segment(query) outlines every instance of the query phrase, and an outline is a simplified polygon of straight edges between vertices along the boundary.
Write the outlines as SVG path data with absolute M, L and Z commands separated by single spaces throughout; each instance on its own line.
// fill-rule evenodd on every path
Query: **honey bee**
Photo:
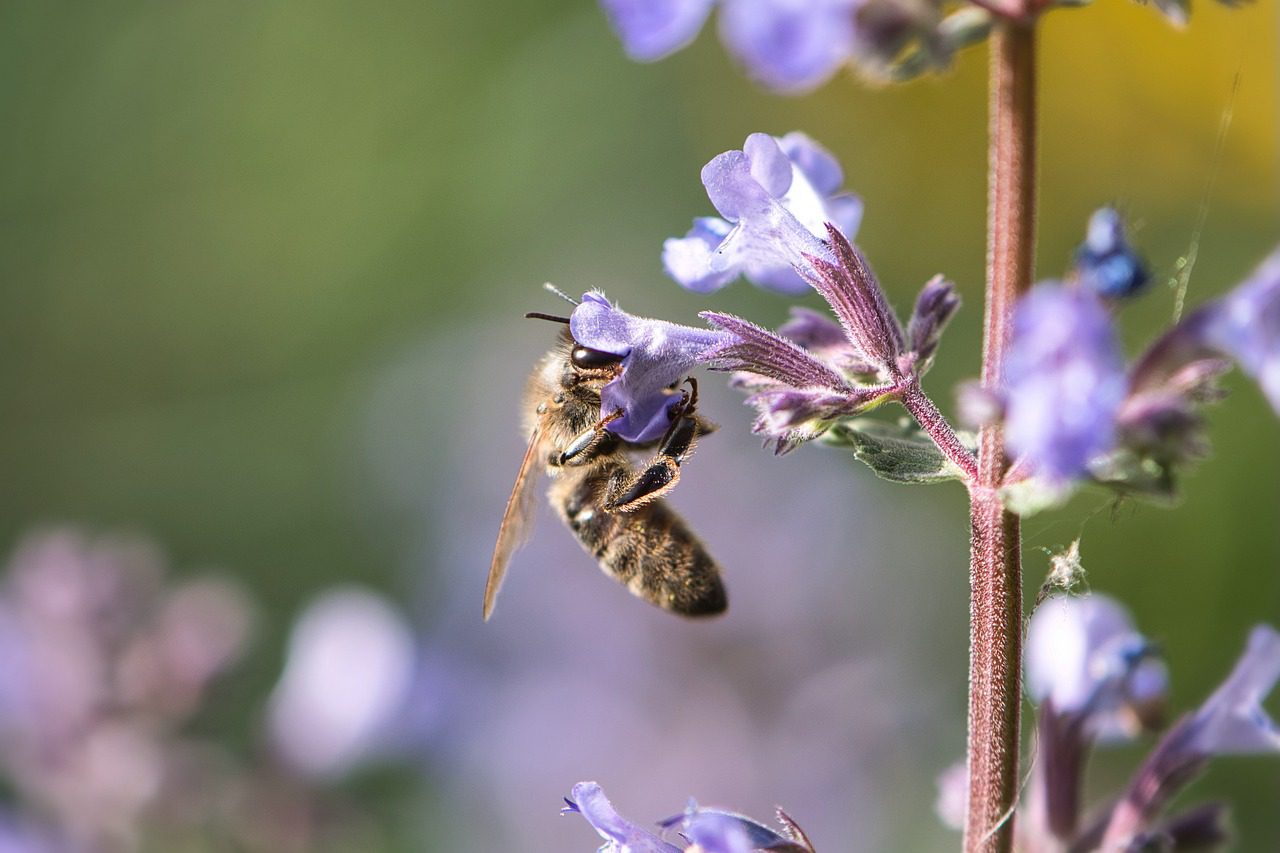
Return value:
M 566 324 L 555 347 L 541 359 L 526 385 L 524 419 L 529 439 L 499 530 L 484 595 L 483 617 L 488 620 L 512 555 L 528 535 L 533 506 L 531 498 L 537 470 L 545 470 L 551 480 L 548 496 L 551 505 L 605 574 L 619 581 L 640 598 L 684 617 L 714 616 L 726 610 L 727 600 L 718 565 L 682 519 L 661 499 L 679 481 L 681 464 L 690 456 L 696 438 L 716 428 L 697 414 L 697 384 L 690 376 L 687 390 L 671 388 L 681 398 L 671 409 L 671 425 L 658 440 L 642 443 L 627 442 L 606 428 L 622 411 L 601 418 L 601 389 L 622 372 L 622 357 L 580 345 L 568 331 L 568 318 L 532 312 L 525 316 Z M 632 453 L 652 453 L 652 458 L 639 470 L 632 464 Z

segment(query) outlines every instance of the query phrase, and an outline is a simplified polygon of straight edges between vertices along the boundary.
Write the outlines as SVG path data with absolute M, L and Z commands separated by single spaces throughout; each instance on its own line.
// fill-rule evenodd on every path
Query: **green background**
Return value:
M 0 541 L 9 549 L 25 529 L 71 521 L 92 528 L 142 530 L 164 544 L 178 567 L 217 565 L 245 579 L 264 606 L 262 652 L 249 661 L 236 695 L 254 695 L 271 684 L 294 610 L 318 588 L 348 579 L 431 598 L 442 577 L 430 557 L 403 558 L 408 542 L 431 541 L 432 519 L 388 512 L 369 500 L 364 406 L 381 372 L 403 348 L 479 322 L 514 350 L 509 375 L 495 389 L 511 389 L 541 348 L 546 329 L 529 329 L 520 313 L 546 305 L 538 286 L 544 279 L 578 291 L 600 285 L 632 311 L 690 323 L 705 306 L 774 324 L 786 316 L 784 300 L 740 285 L 708 299 L 682 292 L 661 275 L 659 245 L 710 211 L 697 170 L 754 131 L 806 130 L 845 164 L 846 182 L 867 204 L 860 238 L 895 305 L 906 306 L 924 279 L 943 271 L 957 282 L 967 304 L 944 343 L 927 387 L 952 410 L 950 386 L 977 373 L 985 210 L 985 47 L 962 55 L 950 74 L 891 89 L 865 85 L 850 75 L 802 98 L 786 98 L 753 87 L 731 62 L 709 30 L 688 50 L 654 66 L 629 63 L 593 3 L 59 2 L 15 0 L 0 7 Z M 1042 30 L 1039 274 L 1063 272 L 1089 211 L 1116 202 L 1135 224 L 1134 238 L 1156 268 L 1151 296 L 1123 310 L 1126 334 L 1134 347 L 1151 338 L 1173 310 L 1165 281 L 1197 240 L 1199 260 L 1190 279 L 1191 305 L 1244 278 L 1280 235 L 1280 170 L 1277 163 L 1277 7 L 1268 1 L 1235 10 L 1200 1 L 1185 32 L 1167 25 L 1153 9 L 1107 0 L 1096 8 L 1052 12 Z M 1083 528 L 1088 579 L 1132 606 L 1143 629 L 1160 640 L 1174 671 L 1173 708 L 1191 708 L 1223 675 L 1242 646 L 1247 625 L 1280 621 L 1280 424 L 1255 387 L 1237 374 L 1230 399 L 1210 413 L 1214 457 L 1185 478 L 1185 500 L 1171 511 L 1083 496 L 1066 512 L 1027 522 L 1027 593 L 1032 594 L 1046 566 L 1038 546 L 1062 546 Z M 1280 838 L 1280 766 L 1273 760 L 1220 761 L 1195 791 L 1234 802 L 1245 836 Z M 485 393 L 485 380 L 464 371 L 493 338 L 453 338 L 460 383 L 439 381 L 421 418 L 466 406 L 470 417 L 515 422 L 518 402 L 508 391 Z M 957 488 L 889 494 L 892 487 L 862 483 L 869 500 L 928 506 L 962 525 L 965 501 Z M 427 783 L 381 785 L 357 795 L 429 802 L 449 781 L 427 767 Z M 244 705 L 230 703 L 209 723 L 231 741 L 251 737 Z M 1121 749 L 1096 765 L 1098 778 L 1120 778 L 1140 753 Z M 966 606 L 959 563 L 938 591 L 961 614 Z M 469 460 L 511 475 L 513 446 Z M 960 687 L 955 654 L 936 660 L 940 678 Z M 869 480 L 869 474 L 832 456 L 831 475 Z M 453 435 L 427 433 L 433 454 L 448 454 Z M 466 487 L 443 472 L 430 486 L 445 494 Z M 715 413 L 745 434 L 746 411 Z M 1225 112 L 1232 120 L 1221 154 L 1214 154 Z

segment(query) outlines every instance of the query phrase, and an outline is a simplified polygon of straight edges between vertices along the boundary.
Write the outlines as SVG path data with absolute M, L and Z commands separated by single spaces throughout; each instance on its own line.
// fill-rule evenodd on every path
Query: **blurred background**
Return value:
M 598 778 L 624 813 L 646 823 L 680 811 L 688 797 L 766 817 L 782 803 L 824 850 L 953 850 L 957 839 L 933 817 L 934 777 L 963 754 L 967 604 L 965 496 L 958 487 L 899 489 L 819 446 L 776 460 L 749 433 L 750 411 L 711 377 L 702 409 L 723 428 L 703 443 L 673 499 L 727 569 L 732 605 L 726 619 L 691 626 L 639 603 L 601 575 L 548 512 L 515 562 L 492 624 L 480 625 L 481 591 L 497 525 L 524 446 L 517 423 L 523 379 L 554 333 L 522 312 L 560 309 L 539 286 L 548 279 L 572 293 L 598 286 L 632 312 L 689 323 L 708 306 L 776 326 L 789 304 L 741 283 L 709 298 L 683 292 L 661 274 L 660 243 L 712 210 L 697 177 L 703 163 L 753 132 L 802 129 L 836 153 L 867 208 L 859 239 L 899 309 L 934 272 L 953 277 L 967 301 L 926 384 L 949 411 L 952 385 L 977 374 L 985 199 L 985 47 L 965 51 L 950 74 L 888 89 L 841 77 L 807 98 L 781 98 L 748 83 L 707 29 L 693 47 L 653 66 L 630 63 L 590 0 L 527 3 L 143 2 L 59 4 L 16 0 L 0 8 L 0 549 L 10 556 L 0 592 L 1 833 L 21 850 L 52 850 L 71 837 L 125 850 L 589 850 L 599 842 L 584 823 L 555 814 L 574 781 Z M 1118 204 L 1162 284 L 1198 241 L 1189 305 L 1219 294 L 1246 276 L 1280 235 L 1277 7 L 1268 1 L 1232 10 L 1201 0 L 1184 32 L 1141 5 L 1105 0 L 1095 8 L 1049 14 L 1043 35 L 1040 275 L 1060 275 L 1093 207 Z M 1081 534 L 1090 587 L 1119 596 L 1167 653 L 1176 712 L 1195 706 L 1230 669 L 1253 622 L 1280 622 L 1280 423 L 1252 384 L 1233 374 L 1231 400 L 1211 412 L 1214 458 L 1187 476 L 1182 503 L 1170 511 L 1089 494 L 1026 525 L 1027 596 L 1034 595 L 1053 549 Z M 1219 760 L 1188 798 L 1232 801 L 1245 850 L 1280 848 L 1280 764 L 1271 759 Z M 1122 317 L 1134 349 L 1168 321 L 1173 291 L 1160 285 Z M 1090 769 L 1094 801 L 1121 784 L 1150 742 L 1104 752 Z M 1232 122 L 1219 156 L 1215 144 L 1227 110 Z

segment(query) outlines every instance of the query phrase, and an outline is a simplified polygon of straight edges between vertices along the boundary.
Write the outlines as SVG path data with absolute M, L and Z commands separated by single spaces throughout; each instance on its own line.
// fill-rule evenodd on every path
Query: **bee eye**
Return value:
M 589 348 L 578 344 L 573 349 L 571 355 L 571 362 L 573 366 L 582 369 L 603 368 L 617 364 L 622 361 L 623 357 L 615 354 Z

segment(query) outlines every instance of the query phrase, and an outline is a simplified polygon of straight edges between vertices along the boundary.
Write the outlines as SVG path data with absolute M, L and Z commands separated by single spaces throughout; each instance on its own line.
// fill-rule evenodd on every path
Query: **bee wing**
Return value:
M 532 432 L 501 522 L 484 593 L 483 617 L 486 622 L 492 614 L 494 603 L 503 581 L 511 556 L 526 540 L 530 531 L 534 507 L 532 486 L 537 479 L 533 474 L 536 468 L 535 461 L 541 454 L 543 431 L 539 423 Z

